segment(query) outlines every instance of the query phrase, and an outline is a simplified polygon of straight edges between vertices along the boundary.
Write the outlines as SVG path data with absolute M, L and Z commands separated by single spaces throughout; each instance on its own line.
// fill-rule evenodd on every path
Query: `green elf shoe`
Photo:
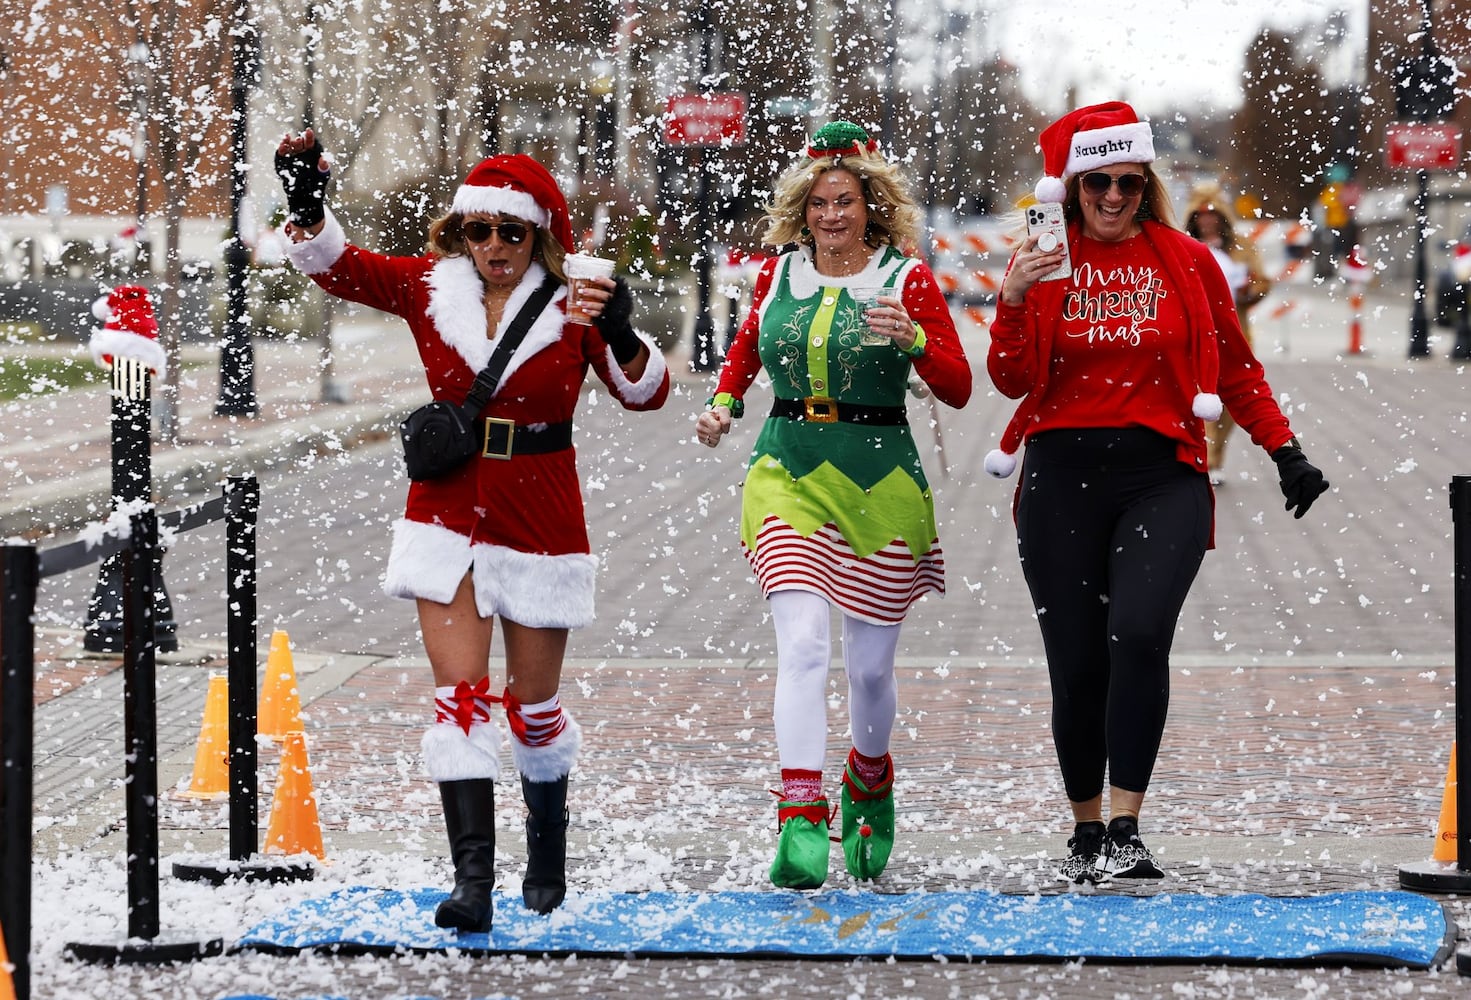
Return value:
M 848 873 L 859 879 L 875 879 L 884 871 L 892 851 L 895 835 L 895 817 L 893 795 L 893 760 L 886 754 L 886 776 L 873 788 L 867 787 L 855 772 L 851 752 L 843 778 L 841 795 L 842 827 L 841 839 Z
M 809 802 L 779 801 L 778 806 L 779 837 L 776 854 L 770 870 L 770 877 L 773 884 L 779 887 L 799 889 L 819 888 L 826 879 L 829 861 L 829 842 L 830 814 L 826 797 Z

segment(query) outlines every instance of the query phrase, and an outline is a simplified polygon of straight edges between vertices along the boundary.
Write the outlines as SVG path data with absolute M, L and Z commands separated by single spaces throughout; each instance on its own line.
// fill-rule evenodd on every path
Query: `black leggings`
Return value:
M 1170 650 L 1179 613 L 1206 551 L 1213 513 L 1207 478 L 1176 459 L 1175 443 L 1150 430 L 1124 428 L 1061 430 L 1038 433 L 1028 441 L 1021 476 L 1017 515 L 1019 553 L 1041 628 L 1053 693 L 1052 731 L 1068 799 L 1082 803 L 1102 794 L 1106 766 L 1111 784 L 1128 791 L 1146 792 L 1159 749 L 1168 708 Z

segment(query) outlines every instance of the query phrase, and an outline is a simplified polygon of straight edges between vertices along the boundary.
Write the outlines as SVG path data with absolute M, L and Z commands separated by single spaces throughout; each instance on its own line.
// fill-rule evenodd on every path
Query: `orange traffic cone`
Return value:
M 285 735 L 278 781 L 275 788 L 265 843 L 265 853 L 291 855 L 307 851 L 321 860 L 326 860 L 312 780 L 310 775 L 304 733 L 297 731 Z
M 2 928 L 0 928 L 0 1000 L 16 1000 L 17 996 L 14 986 L 12 973 L 13 967 L 9 961 Z
M 1456 745 L 1453 740 L 1439 817 L 1434 848 L 1432 856 L 1434 860 L 1444 862 L 1458 862 L 1457 797 Z
M 290 733 L 302 731 L 300 697 L 287 633 L 280 629 L 273 632 L 257 714 L 257 735 L 280 739 Z
M 228 796 L 228 761 L 230 751 L 228 729 L 228 681 L 224 675 L 210 675 L 203 718 L 197 744 L 193 772 L 189 788 L 180 794 L 185 798 L 216 799 Z

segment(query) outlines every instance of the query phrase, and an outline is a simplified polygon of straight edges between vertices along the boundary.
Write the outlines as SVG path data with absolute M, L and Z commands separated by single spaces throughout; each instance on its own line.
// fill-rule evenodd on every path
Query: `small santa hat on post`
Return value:
M 166 372 L 166 355 L 158 340 L 158 328 L 148 290 L 141 285 L 117 286 L 93 304 L 93 315 L 103 322 L 103 326 L 93 330 L 89 345 L 94 361 L 103 368 L 111 368 L 114 357 L 133 359 L 145 365 L 161 377 Z
M 1132 107 L 1124 102 L 1113 101 L 1076 109 L 1050 125 L 1039 135 L 1039 145 L 1044 159 L 1044 176 L 1035 187 L 1034 194 L 1039 202 L 1060 203 L 1066 199 L 1066 180 L 1079 173 L 1118 163 L 1150 163 L 1155 159 L 1152 132 L 1148 122 L 1140 120 Z
M 553 176 L 537 161 L 523 154 L 493 156 L 482 161 L 472 169 L 456 192 L 451 206 L 453 213 L 468 214 L 507 215 L 530 222 L 549 231 L 565 251 L 571 252 L 575 246 L 569 211 L 565 197 Z

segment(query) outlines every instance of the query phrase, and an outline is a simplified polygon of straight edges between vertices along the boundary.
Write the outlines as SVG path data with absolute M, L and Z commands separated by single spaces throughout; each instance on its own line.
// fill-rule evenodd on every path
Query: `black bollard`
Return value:
M 112 511 L 151 503 L 151 382 L 148 367 L 133 358 L 114 357 L 112 367 L 111 439 L 112 443 Z M 123 620 L 123 588 L 122 555 L 112 555 L 101 563 L 98 580 L 89 604 L 84 629 L 84 649 L 90 652 L 120 653 L 124 651 Z M 173 652 L 178 649 L 177 628 L 169 596 L 164 585 L 160 559 L 152 582 L 154 639 L 158 652 Z
M 1454 762 L 1458 783 L 1470 773 L 1463 762 L 1467 748 L 1471 746 L 1471 695 L 1467 694 L 1471 679 L 1471 476 L 1454 476 L 1450 485 L 1450 504 L 1452 513 L 1454 566 L 1454 633 L 1455 723 Z M 1463 794 L 1456 790 L 1457 860 L 1454 864 L 1432 861 L 1400 866 L 1400 883 L 1403 888 L 1427 892 L 1464 893 L 1471 890 L 1471 794 Z M 1471 975 L 1471 956 L 1462 970 Z

